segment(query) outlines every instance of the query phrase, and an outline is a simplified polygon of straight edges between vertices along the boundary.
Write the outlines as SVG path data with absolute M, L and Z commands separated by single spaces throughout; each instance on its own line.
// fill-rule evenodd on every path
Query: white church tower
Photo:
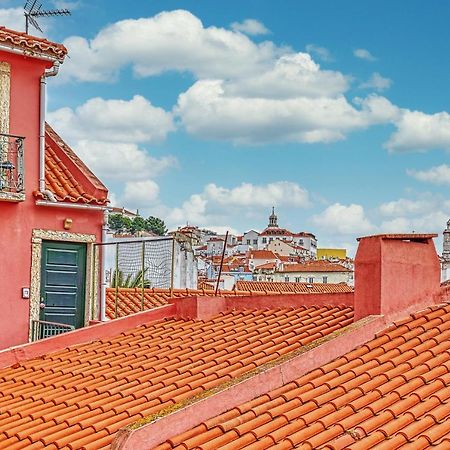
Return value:
M 441 274 L 441 281 L 447 281 L 450 277 L 450 219 L 447 223 L 447 226 L 443 233 L 443 247 L 442 258 L 441 269 L 442 267 Z

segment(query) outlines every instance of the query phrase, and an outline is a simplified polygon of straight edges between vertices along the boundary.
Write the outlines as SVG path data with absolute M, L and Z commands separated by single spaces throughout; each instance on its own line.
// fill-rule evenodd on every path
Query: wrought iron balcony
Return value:
M 25 197 L 24 170 L 24 137 L 0 133 L 0 201 L 23 201 Z

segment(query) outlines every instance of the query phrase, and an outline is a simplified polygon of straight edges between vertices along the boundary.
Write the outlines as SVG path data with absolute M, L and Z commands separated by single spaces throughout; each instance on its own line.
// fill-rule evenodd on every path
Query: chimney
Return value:
M 355 320 L 371 315 L 394 315 L 403 311 L 410 310 L 417 305 L 419 310 L 426 302 L 433 303 L 433 295 L 440 289 L 440 264 L 433 241 L 437 234 L 383 234 L 358 238 L 359 244 L 355 259 Z
M 176 304 L 176 317 L 191 320 L 207 320 L 214 316 L 226 311 L 227 310 L 226 303 L 226 299 L 222 297 L 199 296 L 195 296 L 169 299 L 169 303 Z

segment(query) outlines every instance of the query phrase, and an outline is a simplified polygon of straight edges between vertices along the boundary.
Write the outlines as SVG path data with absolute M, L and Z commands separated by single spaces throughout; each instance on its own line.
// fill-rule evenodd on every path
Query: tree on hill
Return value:
M 161 236 L 165 235 L 168 231 L 164 221 L 158 217 L 151 216 L 146 219 L 140 216 L 137 216 L 132 219 L 121 214 L 110 214 L 108 220 L 109 228 L 116 233 L 126 233 L 135 234 L 140 231 L 147 231 L 155 233 L 157 235 Z
M 164 221 L 162 219 L 152 216 L 150 216 L 146 221 L 147 226 L 146 230 L 154 233 L 160 236 L 164 236 L 167 232 L 168 231 Z

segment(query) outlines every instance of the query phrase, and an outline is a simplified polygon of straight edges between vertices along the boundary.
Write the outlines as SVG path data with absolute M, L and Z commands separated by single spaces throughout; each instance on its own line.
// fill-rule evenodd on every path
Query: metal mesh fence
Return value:
M 114 308 L 115 312 L 114 317 L 117 317 L 117 311 L 119 299 L 119 290 L 125 288 L 133 289 L 141 291 L 141 310 L 144 310 L 145 289 L 154 288 L 173 288 L 174 238 L 153 238 L 134 240 L 124 240 L 100 244 L 96 244 L 95 259 L 96 272 L 100 274 L 101 286 L 96 290 L 100 292 L 100 297 L 105 297 L 107 291 L 115 290 Z M 103 304 L 107 304 L 104 299 Z

